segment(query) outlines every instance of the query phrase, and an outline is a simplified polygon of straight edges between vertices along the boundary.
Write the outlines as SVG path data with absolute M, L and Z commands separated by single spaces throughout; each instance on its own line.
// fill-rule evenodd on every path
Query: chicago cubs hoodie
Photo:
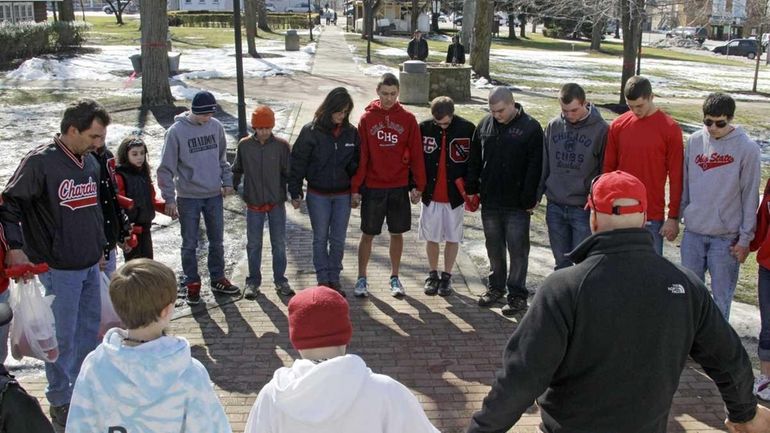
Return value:
M 201 363 L 191 357 L 190 345 L 184 338 L 167 336 L 133 347 L 123 345 L 126 330 L 114 328 L 105 334 L 102 344 L 87 356 L 83 363 L 74 388 L 67 421 L 66 432 L 109 432 L 151 433 L 166 432 L 204 433 L 231 433 L 231 428 L 223 409 L 211 385 L 208 373 Z
M 317 363 L 303 359 L 295 361 L 292 366 L 278 369 L 271 380 L 261 390 L 248 417 L 245 433 L 271 433 L 285 432 L 300 433 L 439 433 L 429 421 L 415 396 L 403 385 L 388 376 L 372 373 L 361 358 L 355 355 L 345 355 Z
M 398 101 L 388 111 L 382 108 L 379 100 L 375 100 L 367 106 L 358 126 L 360 141 L 360 159 L 358 169 L 351 181 L 351 193 L 358 193 L 362 185 L 371 188 L 392 188 L 412 186 L 424 192 L 426 180 L 424 165 L 421 133 L 414 115 L 405 110 Z

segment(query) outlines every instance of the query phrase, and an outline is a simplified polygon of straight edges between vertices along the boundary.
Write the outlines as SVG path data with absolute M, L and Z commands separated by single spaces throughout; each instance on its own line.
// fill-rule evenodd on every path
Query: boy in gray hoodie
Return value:
M 729 319 L 730 307 L 737 281 L 740 264 L 744 262 L 749 252 L 749 245 L 754 236 L 755 228 L 755 215 L 759 200 L 758 191 L 760 179 L 760 151 L 758 145 L 750 139 L 742 128 L 731 124 L 735 110 L 735 101 L 729 95 L 721 93 L 711 93 L 703 103 L 704 128 L 691 135 L 687 143 L 684 162 L 684 182 L 681 206 L 685 229 L 680 249 L 682 264 L 703 279 L 707 269 L 711 277 L 712 294 L 717 305 L 725 319 Z
M 179 218 L 182 238 L 181 256 L 187 294 L 186 303 L 193 305 L 200 303 L 201 280 L 198 271 L 198 260 L 196 252 L 199 233 L 200 215 L 203 214 L 209 246 L 208 251 L 208 265 L 212 291 L 230 295 L 239 293 L 239 288 L 231 283 L 224 275 L 224 250 L 223 243 L 224 225 L 223 198 L 233 192 L 232 173 L 226 158 L 226 139 L 223 126 L 213 115 L 217 105 L 214 96 L 206 91 L 200 91 L 193 98 L 191 111 L 177 116 L 174 123 L 167 132 L 157 173 L 158 184 L 165 203 L 166 214 L 174 219 Z
M 538 197 L 545 193 L 548 200 L 546 215 L 546 219 L 550 243 L 555 262 L 555 269 L 560 269 L 573 264 L 565 255 L 575 249 L 579 243 L 591 235 L 589 220 L 590 211 L 585 209 L 586 202 L 591 182 L 601 171 L 602 158 L 607 137 L 608 125 L 596 108 L 586 100 L 584 89 L 576 83 L 567 83 L 561 87 L 559 98 L 562 113 L 550 121 L 544 132 L 544 146 L 542 174 Z

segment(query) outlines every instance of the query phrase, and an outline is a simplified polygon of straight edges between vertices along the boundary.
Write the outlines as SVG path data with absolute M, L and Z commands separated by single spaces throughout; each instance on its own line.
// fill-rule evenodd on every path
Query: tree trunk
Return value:
M 418 13 L 419 7 L 419 0 L 411 0 L 411 8 L 412 6 L 411 15 L 411 20 L 410 24 L 412 33 L 417 30 L 417 27 L 419 12 Z
M 525 14 L 520 14 L 519 18 L 520 24 L 520 38 L 525 39 L 526 37 L 526 23 L 527 23 Z
M 509 13 L 508 16 L 508 37 L 509 39 L 518 40 L 517 35 L 516 37 L 515 22 L 515 16 L 513 13 Z
M 265 0 L 257 0 L 257 8 L 258 28 L 268 32 L 271 30 L 268 23 L 267 16 L 267 12 L 265 4 Z
M 531 29 L 531 33 L 536 33 L 537 19 L 536 20 L 533 16 L 531 23 L 532 25 Z
M 623 0 L 621 3 L 621 17 L 623 29 L 623 60 L 619 104 L 626 104 L 624 93 L 625 83 L 630 77 L 635 75 L 636 60 L 638 51 L 639 37 L 641 29 L 641 12 L 644 6 L 644 0 Z
M 116 0 L 116 4 L 113 6 L 113 10 L 115 15 L 117 24 L 119 25 L 123 25 L 124 23 L 122 18 L 123 10 L 127 5 L 127 2 L 122 1 L 120 0 Z
M 477 2 L 474 21 L 475 25 L 472 31 L 475 37 L 475 42 L 470 57 L 470 63 L 476 75 L 490 79 L 489 64 L 489 57 L 491 41 L 491 24 L 493 20 L 494 9 L 491 1 L 482 1 Z M 465 24 L 465 15 L 462 22 Z
M 464 0 L 463 5 L 463 19 L 461 35 L 461 41 L 466 49 L 466 55 L 473 52 L 474 48 L 474 41 L 473 28 L 476 14 L 477 0 Z
M 259 56 L 256 49 L 255 38 L 257 34 L 257 9 L 256 0 L 245 0 L 244 3 L 245 25 L 246 29 L 246 35 L 248 51 L 249 55 L 258 59 Z
M 598 17 L 594 19 L 594 23 L 592 31 L 590 50 L 598 52 L 601 48 L 601 43 L 607 21 L 606 18 Z
M 73 0 L 64 0 L 58 4 L 59 8 L 59 21 L 70 22 L 75 21 L 74 9 Z
M 140 10 L 140 19 L 143 24 L 141 33 L 142 41 L 141 53 L 142 57 L 142 106 L 149 107 L 173 104 L 174 100 L 170 90 L 169 81 L 169 71 L 166 41 L 168 29 L 167 6 L 166 1 L 146 1 Z

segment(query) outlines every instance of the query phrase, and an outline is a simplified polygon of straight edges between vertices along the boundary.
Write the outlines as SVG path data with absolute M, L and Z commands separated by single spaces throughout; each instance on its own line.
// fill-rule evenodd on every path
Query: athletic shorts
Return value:
M 361 221 L 361 232 L 370 235 L 377 235 L 381 233 L 383 222 L 387 221 L 389 234 L 400 234 L 409 231 L 411 226 L 411 205 L 407 186 L 398 188 L 366 188 L 362 194 Z
M 464 207 L 461 205 L 453 209 L 450 203 L 444 203 L 431 201 L 429 205 L 422 204 L 419 225 L 419 239 L 435 243 L 446 242 L 460 243 L 463 238 L 463 229 Z

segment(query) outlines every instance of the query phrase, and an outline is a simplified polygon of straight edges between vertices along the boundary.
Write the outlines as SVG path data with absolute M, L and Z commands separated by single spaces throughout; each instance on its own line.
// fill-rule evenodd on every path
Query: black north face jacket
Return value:
M 441 153 L 442 140 L 446 139 L 446 175 L 450 204 L 454 208 L 463 204 L 463 199 L 454 183 L 456 178 L 464 178 L 467 172 L 467 168 L 470 157 L 471 142 L 475 129 L 474 124 L 459 116 L 455 115 L 448 128 L 444 130 L 433 122 L 433 118 L 420 123 L 427 182 L 425 190 L 422 195 L 422 201 L 426 206 L 431 202 L 436 183 Z

